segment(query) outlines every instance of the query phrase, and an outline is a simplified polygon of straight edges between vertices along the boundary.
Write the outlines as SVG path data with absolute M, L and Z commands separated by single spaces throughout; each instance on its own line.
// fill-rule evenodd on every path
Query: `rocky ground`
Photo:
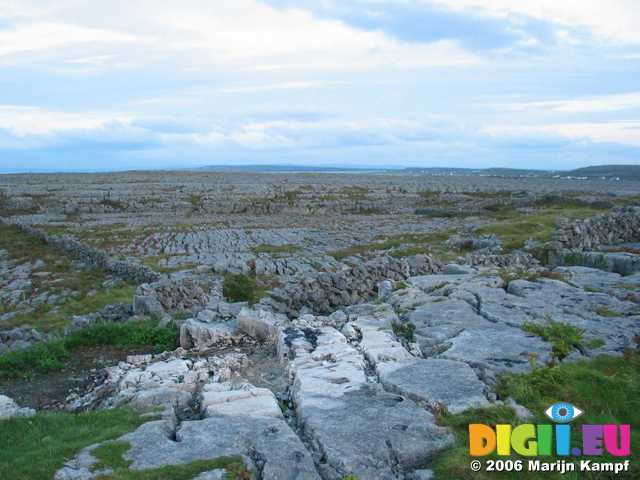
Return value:
M 128 407 L 151 414 L 148 421 L 108 441 L 88 442 L 58 463 L 49 477 L 60 479 L 119 478 L 123 462 L 131 473 L 200 465 L 191 478 L 315 479 L 432 479 L 432 465 L 456 443 L 456 434 L 441 419 L 479 408 L 510 407 L 522 418 L 532 415 L 499 387 L 506 374 L 520 374 L 606 355 L 615 357 L 636 350 L 640 329 L 640 187 L 638 183 L 591 180 L 479 177 L 434 177 L 422 174 L 385 175 L 182 173 L 160 172 L 87 175 L 13 175 L 0 177 L 0 354 L 0 418 L 34 415 L 36 411 L 97 412 Z M 175 348 L 158 351 L 156 337 L 122 341 L 95 334 L 96 328 L 155 321 L 162 331 L 175 332 Z M 103 456 L 123 444 L 120 463 L 106 462 Z M 243 468 L 237 471 L 219 459 L 237 458 Z M 70 355 L 55 353 L 54 342 L 63 342 Z M 43 350 L 54 359 L 43 363 Z

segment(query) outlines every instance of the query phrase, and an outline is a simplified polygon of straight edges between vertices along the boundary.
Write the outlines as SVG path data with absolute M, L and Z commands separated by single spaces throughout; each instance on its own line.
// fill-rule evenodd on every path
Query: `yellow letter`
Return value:
M 496 426 L 497 442 L 497 454 L 501 456 L 506 456 L 510 455 L 511 451 L 510 443 L 511 431 L 511 425 L 501 424 Z

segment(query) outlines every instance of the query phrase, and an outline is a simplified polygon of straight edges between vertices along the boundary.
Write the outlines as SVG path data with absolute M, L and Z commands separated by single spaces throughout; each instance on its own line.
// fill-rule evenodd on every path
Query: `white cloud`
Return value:
M 615 143 L 637 147 L 640 147 L 640 121 L 611 121 L 613 122 L 587 123 L 562 123 L 539 125 L 523 125 L 519 126 L 503 125 L 490 126 L 483 128 L 482 132 L 495 137 L 522 138 L 533 137 L 546 137 L 553 136 L 576 140 L 584 140 L 597 143 Z
M 55 6 L 41 11 L 25 9 L 26 14 L 19 15 L 20 4 L 12 1 L 15 23 L 11 28 L 0 31 L 0 56 L 32 51 L 55 51 L 72 46 L 92 46 L 92 51 L 65 51 L 63 60 L 69 68 L 84 58 L 101 58 L 102 62 L 91 67 L 110 64 L 104 59 L 114 55 L 131 59 L 126 65 L 172 62 L 184 69 L 205 69 L 213 67 L 232 67 L 257 70 L 283 69 L 347 69 L 396 66 L 407 67 L 457 66 L 479 62 L 478 58 L 452 41 L 441 41 L 428 44 L 405 43 L 389 37 L 382 32 L 361 30 L 336 20 L 320 18 L 303 9 L 278 9 L 255 0 L 140 0 L 134 3 L 117 0 L 110 2 L 79 2 L 71 0 L 60 0 Z M 126 13 L 126 17 L 113 15 L 118 10 Z M 86 69 L 86 65 L 76 64 L 78 69 Z M 25 57 L 23 61 L 34 61 Z
M 0 31 L 0 56 L 9 55 L 32 51 L 53 50 L 76 45 L 115 43 L 139 43 L 143 40 L 134 35 L 110 30 L 90 28 L 60 23 L 44 22 L 46 23 L 32 23 L 18 26 Z
M 49 110 L 37 107 L 8 105 L 0 105 L 0 129 L 4 130 L 17 137 L 38 136 L 44 136 L 73 131 L 98 129 L 115 122 L 126 124 L 130 123 L 131 115 L 117 115 L 101 113 L 73 113 Z
M 196 124 L 181 124 L 169 117 L 137 117 L 131 114 L 106 112 L 86 113 L 62 112 L 27 106 L 0 105 L 0 133 L 5 139 L 4 145 L 18 145 L 21 139 L 25 146 L 57 145 L 69 139 L 80 141 L 90 139 L 95 142 L 114 143 L 123 143 L 129 139 L 143 140 L 151 144 L 162 144 L 168 147 L 178 145 L 199 146 L 205 148 L 229 147 L 256 150 L 264 150 L 288 148 L 317 148 L 401 144 L 454 138 L 451 130 L 440 123 L 431 123 L 393 118 L 325 118 L 306 121 L 293 120 L 254 121 L 247 119 L 240 119 L 232 124 L 226 123 L 220 124 L 202 119 Z M 165 124 L 171 125 L 168 130 L 164 128 Z
M 572 99 L 552 100 L 542 101 L 520 102 L 494 105 L 495 108 L 508 111 L 521 111 L 542 110 L 547 112 L 562 113 L 585 113 L 608 112 L 640 108 L 640 92 L 631 92 L 631 93 L 582 97 Z
M 586 28 L 597 36 L 607 40 L 636 43 L 640 43 L 640 7 L 637 0 L 429 0 L 433 3 L 445 6 L 453 10 L 459 10 L 475 9 L 494 15 L 518 14 L 571 27 Z
M 397 145 L 416 142 L 440 141 L 444 139 L 452 140 L 455 133 L 441 125 L 426 124 L 416 121 L 382 117 L 366 119 L 327 119 L 312 121 L 301 121 L 283 120 L 264 122 L 249 122 L 238 125 L 230 129 L 215 129 L 204 134 L 198 133 L 187 136 L 193 141 L 200 144 L 211 144 L 229 142 L 245 148 L 257 150 L 279 148 L 310 148 L 349 147 L 367 145 Z

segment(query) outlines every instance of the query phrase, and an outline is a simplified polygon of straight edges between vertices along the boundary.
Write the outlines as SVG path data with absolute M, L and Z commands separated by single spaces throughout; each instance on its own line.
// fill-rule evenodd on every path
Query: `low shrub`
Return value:
M 529 322 L 525 322 L 522 328 L 527 332 L 534 334 L 551 343 L 553 348 L 553 355 L 555 359 L 561 360 L 568 356 L 574 348 L 581 349 L 584 331 L 581 329 L 572 325 L 548 319 L 546 324 L 540 324 Z
M 45 373 L 62 369 L 74 350 L 85 347 L 112 346 L 117 348 L 126 349 L 136 347 L 147 347 L 156 352 L 177 349 L 178 341 L 178 331 L 175 325 L 161 327 L 152 321 L 135 322 L 96 324 L 70 334 L 60 339 L 37 343 L 27 348 L 9 352 L 0 356 L 0 381 L 5 381 L 21 378 L 29 378 L 38 373 Z

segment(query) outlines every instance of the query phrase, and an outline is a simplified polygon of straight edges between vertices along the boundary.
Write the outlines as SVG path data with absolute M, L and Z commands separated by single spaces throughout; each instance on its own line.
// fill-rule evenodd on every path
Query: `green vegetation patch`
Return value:
M 596 309 L 596 313 L 601 316 L 609 318 L 619 317 L 623 317 L 625 315 L 621 313 L 613 310 L 605 306 L 603 306 Z
M 494 213 L 493 218 L 500 220 L 500 223 L 494 223 L 480 227 L 474 232 L 478 235 L 496 235 L 501 239 L 504 251 L 508 253 L 514 250 L 523 248 L 526 241 L 532 239 L 542 243 L 548 242 L 556 228 L 557 220 L 561 217 L 565 217 L 571 220 L 587 218 L 603 211 L 602 209 L 591 207 L 580 207 L 562 206 L 553 208 L 545 208 L 533 213 L 521 213 L 515 210 Z
M 102 285 L 109 277 L 106 271 L 100 268 L 74 268 L 72 259 L 49 245 L 41 239 L 27 234 L 14 226 L 0 225 L 0 248 L 8 251 L 11 258 L 19 263 L 32 262 L 39 258 L 46 263 L 42 270 L 50 273 L 48 277 L 31 276 L 32 292 L 46 291 L 52 294 L 58 294 L 70 291 L 76 292 L 72 296 L 61 300 L 58 305 L 42 304 L 32 313 L 18 314 L 5 322 L 6 326 L 13 327 L 27 324 L 44 331 L 60 330 L 69 323 L 73 315 L 81 315 L 96 311 L 110 304 L 123 303 L 130 304 L 135 290 L 135 286 L 123 281 L 112 287 L 106 288 Z
M 510 424 L 514 426 L 522 423 L 543 424 L 551 423 L 543 413 L 549 406 L 559 401 L 566 401 L 577 406 L 586 413 L 574 421 L 572 445 L 580 445 L 579 426 L 583 424 L 630 424 L 632 432 L 640 429 L 640 353 L 634 352 L 622 357 L 601 356 L 591 360 L 560 364 L 552 367 L 536 369 L 528 374 L 509 374 L 501 377 L 498 387 L 498 396 L 503 399 L 511 397 L 531 411 L 535 417 L 526 421 L 519 420 L 511 408 L 503 406 L 468 411 L 457 415 L 443 414 L 440 418 L 441 423 L 452 428 L 456 436 L 455 444 L 438 457 L 432 466 L 437 478 L 462 480 L 525 479 L 540 479 L 540 472 L 515 472 L 509 473 L 483 472 L 473 473 L 469 467 L 471 459 L 468 454 L 468 424 L 473 423 L 482 423 L 492 426 L 499 424 Z M 629 480 L 640 478 L 640 436 L 631 434 L 631 471 L 617 475 L 617 479 Z M 569 472 L 564 475 L 546 472 L 544 477 L 553 480 L 603 479 L 612 478 L 606 473 L 600 474 L 593 472 Z M 494 459 L 528 460 L 514 455 L 510 457 L 490 456 L 479 460 Z M 619 459 L 603 456 L 598 461 L 619 461 Z M 543 461 L 556 461 L 554 457 L 544 457 Z M 564 461 L 572 458 L 563 457 Z
M 576 266 L 587 265 L 593 268 L 604 270 L 608 270 L 608 264 L 605 255 L 589 256 L 579 252 L 574 252 L 566 254 L 563 258 L 563 264 L 569 266 Z
M 109 469 L 112 473 L 101 475 L 97 478 L 104 480 L 190 480 L 200 474 L 211 470 L 226 469 L 225 480 L 251 480 L 251 473 L 247 469 L 241 457 L 237 456 L 221 457 L 209 460 L 198 460 L 188 464 L 170 465 L 152 469 L 138 470 L 128 470 L 131 462 L 124 458 L 124 454 L 132 447 L 128 442 L 116 441 L 104 443 L 90 452 L 98 461 L 92 468 L 93 472 Z
M 377 237 L 378 242 L 355 245 L 339 250 L 326 252 L 328 255 L 333 257 L 337 260 L 341 260 L 347 257 L 357 255 L 363 255 L 378 251 L 384 251 L 393 250 L 390 254 L 396 257 L 401 257 L 423 253 L 427 253 L 432 246 L 436 247 L 440 245 L 450 237 L 456 230 L 448 230 L 446 231 L 437 232 L 426 234 L 403 234 L 391 236 L 383 236 Z
M 43 412 L 29 418 L 17 418 L 0 421 L 0 478 L 18 480 L 50 480 L 61 466 L 86 446 L 120 437 L 153 418 L 141 416 L 139 412 L 124 408 L 117 408 L 77 414 L 62 412 Z
M 397 337 L 402 338 L 409 342 L 415 342 L 415 325 L 409 322 L 403 323 L 397 322 L 393 322 L 392 327 L 393 331 Z
M 361 199 L 366 197 L 370 190 L 366 187 L 358 186 L 346 186 L 341 189 L 339 193 L 348 197 L 352 199 Z
M 548 319 L 545 324 L 541 324 L 525 322 L 522 328 L 525 331 L 534 334 L 551 343 L 553 348 L 553 355 L 555 359 L 561 360 L 570 354 L 572 350 L 581 348 L 583 339 L 584 332 L 585 331 L 572 325 Z
M 23 378 L 29 378 L 38 373 L 45 373 L 63 369 L 66 361 L 70 358 L 74 350 L 84 347 L 111 346 L 124 349 L 136 347 L 148 347 L 157 352 L 176 349 L 178 344 L 178 331 L 175 325 L 162 327 L 151 321 L 97 324 L 72 333 L 60 339 L 37 343 L 27 348 L 13 351 L 0 355 L 0 382 Z
M 135 292 L 135 287 L 125 282 L 112 288 L 93 291 L 88 289 L 95 280 L 94 274 L 99 278 L 102 274 L 93 270 L 88 270 L 73 278 L 73 283 L 77 282 L 86 277 L 89 283 L 73 285 L 78 287 L 76 298 L 72 298 L 56 308 L 48 304 L 42 304 L 32 313 L 17 314 L 5 322 L 9 326 L 29 325 L 43 331 L 59 331 L 68 324 L 74 315 L 82 315 L 97 311 L 111 304 L 130 304 Z M 73 289 L 68 282 L 67 287 Z
M 298 246 L 290 244 L 279 245 L 263 244 L 261 244 L 251 249 L 256 254 L 264 253 L 269 254 L 289 254 L 297 252 L 300 248 Z
M 187 270 L 195 268 L 197 264 L 193 262 L 188 262 L 177 265 L 172 267 L 166 266 L 165 262 L 169 256 L 163 255 L 156 256 L 148 256 L 143 259 L 143 264 L 147 266 L 156 272 L 162 274 L 174 273 L 175 272 Z
M 195 208 L 199 208 L 202 206 L 203 202 L 203 195 L 193 194 L 189 196 L 189 203 Z
M 266 294 L 270 290 L 281 285 L 276 277 L 268 275 L 261 276 L 241 274 L 228 274 L 224 277 L 223 288 L 223 296 L 232 302 L 248 302 L 251 306 L 260 301 Z

